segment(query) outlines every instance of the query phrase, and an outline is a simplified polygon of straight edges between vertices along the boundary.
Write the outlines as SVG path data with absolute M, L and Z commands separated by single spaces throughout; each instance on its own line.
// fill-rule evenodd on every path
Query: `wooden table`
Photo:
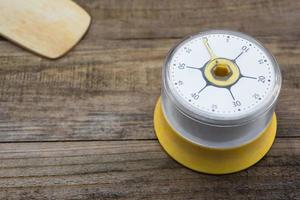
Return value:
M 81 43 L 66 56 L 56 61 L 51 61 L 26 52 L 1 38 L 0 43 L 0 178 L 0 199 L 190 199 L 300 199 L 300 24 L 300 2 L 292 0 L 264 0 L 250 1 L 234 0 L 228 1 L 202 0 L 76 0 L 94 17 L 91 28 Z M 276 142 L 266 157 L 250 169 L 230 175 L 216 176 L 201 174 L 182 167 L 168 156 L 158 143 L 153 128 L 153 112 L 156 101 L 160 94 L 162 65 L 168 50 L 183 37 L 208 28 L 224 28 L 242 31 L 254 36 L 263 42 L 276 57 L 282 69 L 283 77 L 283 87 L 277 110 L 279 121 Z

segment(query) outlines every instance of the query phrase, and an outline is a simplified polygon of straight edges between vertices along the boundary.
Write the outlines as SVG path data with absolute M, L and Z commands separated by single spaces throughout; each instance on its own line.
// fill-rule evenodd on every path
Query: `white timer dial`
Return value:
M 196 35 L 189 38 L 178 45 L 168 57 L 166 69 L 167 83 L 174 97 L 185 107 L 195 114 L 203 115 L 207 115 L 211 118 L 224 119 L 238 119 L 242 117 L 257 113 L 262 109 L 266 109 L 276 94 L 276 87 L 279 81 L 278 78 L 279 69 L 273 57 L 256 41 L 248 36 L 236 32 L 214 31 Z

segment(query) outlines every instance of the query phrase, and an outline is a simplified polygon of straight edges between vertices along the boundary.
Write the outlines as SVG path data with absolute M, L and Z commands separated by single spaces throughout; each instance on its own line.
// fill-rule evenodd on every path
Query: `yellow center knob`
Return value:
M 240 75 L 240 73 L 239 69 L 236 64 L 232 61 L 224 58 L 217 58 L 208 62 L 205 67 L 204 74 L 206 79 L 212 84 L 216 86 L 222 87 L 226 87 L 234 84 L 238 79 Z
M 227 66 L 229 65 L 221 64 L 217 64 L 213 70 L 215 76 L 222 77 L 224 77 L 229 76 L 230 72 L 231 72 L 229 67 Z

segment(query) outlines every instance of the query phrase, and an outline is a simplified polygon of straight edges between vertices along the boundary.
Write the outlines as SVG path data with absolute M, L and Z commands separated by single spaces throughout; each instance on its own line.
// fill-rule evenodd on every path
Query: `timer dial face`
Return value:
M 213 119 L 238 119 L 243 116 L 248 116 L 268 107 L 272 102 L 276 93 L 275 89 L 279 82 L 278 73 L 280 73 L 279 68 L 276 62 L 269 52 L 254 39 L 246 35 L 237 32 L 221 31 L 207 31 L 191 37 L 183 41 L 172 51 L 167 60 L 165 74 L 167 78 L 167 83 L 172 94 L 183 107 L 196 114 L 201 115 L 205 115 Z

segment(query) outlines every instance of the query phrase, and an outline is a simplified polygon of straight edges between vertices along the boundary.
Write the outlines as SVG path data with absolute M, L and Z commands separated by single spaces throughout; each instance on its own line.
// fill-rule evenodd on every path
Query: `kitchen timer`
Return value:
M 281 87 L 281 74 L 279 66 L 273 56 L 260 42 L 249 36 L 239 32 L 224 30 L 208 30 L 188 37 L 175 46 L 169 53 L 163 66 L 162 81 L 162 94 L 156 105 L 154 116 L 154 127 L 160 143 L 169 155 L 183 165 L 197 171 L 212 174 L 223 174 L 236 172 L 247 168 L 259 161 L 271 148 L 276 135 L 277 121 L 274 111 Z

